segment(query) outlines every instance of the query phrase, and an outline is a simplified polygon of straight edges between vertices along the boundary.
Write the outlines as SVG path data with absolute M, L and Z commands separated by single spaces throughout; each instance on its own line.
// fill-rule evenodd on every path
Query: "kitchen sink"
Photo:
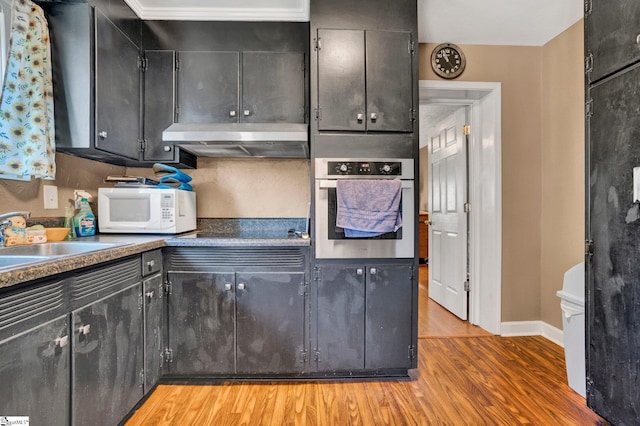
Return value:
M 0 256 L 0 269 L 4 268 L 13 267 L 29 263 L 37 262 L 42 261 L 48 259 L 48 256 L 29 256 L 13 255 L 8 256 Z
M 119 243 L 95 242 L 53 242 L 49 243 L 45 243 L 29 245 L 24 245 L 0 248 L 0 260 L 6 257 L 20 257 L 18 256 L 28 257 L 39 256 L 45 258 L 55 256 L 61 256 L 79 254 L 111 248 L 116 246 L 123 245 Z

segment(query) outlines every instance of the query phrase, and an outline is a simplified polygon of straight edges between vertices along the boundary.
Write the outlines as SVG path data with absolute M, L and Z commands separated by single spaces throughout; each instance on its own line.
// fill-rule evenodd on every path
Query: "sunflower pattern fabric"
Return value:
M 53 93 L 49 33 L 47 21 L 41 8 L 29 0 L 14 0 L 12 8 L 11 40 L 7 65 L 0 103 L 0 177 L 25 179 L 31 177 L 47 179 L 55 179 L 55 143 Z

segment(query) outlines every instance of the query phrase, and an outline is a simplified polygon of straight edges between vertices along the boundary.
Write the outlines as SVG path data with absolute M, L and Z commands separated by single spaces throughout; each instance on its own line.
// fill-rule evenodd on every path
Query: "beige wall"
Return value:
M 193 178 L 192 184 L 197 194 L 197 203 L 198 217 L 205 218 L 264 218 L 287 217 L 306 217 L 310 198 L 309 159 L 234 159 L 198 158 L 198 169 L 185 171 Z M 138 169 L 128 168 L 127 173 L 136 175 L 153 176 L 151 169 Z
M 542 47 L 493 46 L 477 45 L 460 45 L 467 57 L 467 68 L 457 81 L 502 82 L 502 168 L 503 196 L 502 321 L 527 321 L 540 319 L 541 229 L 541 183 L 542 163 L 540 146 L 542 135 Z M 419 79 L 424 80 L 438 80 L 430 66 L 430 54 L 434 45 L 421 43 L 419 53 Z
M 564 271 L 584 259 L 584 222 L 585 160 L 584 136 L 583 22 L 582 19 L 543 47 L 543 93 L 542 172 L 542 241 L 541 264 L 541 320 L 562 329 L 562 318 L 556 291 L 561 289 Z
M 73 200 L 73 189 L 80 189 L 85 190 L 97 197 L 97 187 L 104 186 L 103 179 L 109 175 L 123 175 L 126 168 L 111 165 L 58 153 L 56 157 L 57 172 L 55 181 L 44 181 L 39 179 L 27 182 L 13 181 L 0 179 L 0 198 L 1 202 L 0 213 L 17 210 L 26 210 L 31 212 L 33 217 L 63 217 L 65 212 L 64 207 L 71 204 L 69 200 Z M 45 210 L 42 192 L 43 185 L 54 185 L 58 187 L 58 209 Z

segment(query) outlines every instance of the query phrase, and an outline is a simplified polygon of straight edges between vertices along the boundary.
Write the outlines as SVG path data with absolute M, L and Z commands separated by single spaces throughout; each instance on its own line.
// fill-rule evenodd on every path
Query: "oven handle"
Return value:
M 317 180 L 320 189 L 323 189 L 336 188 L 337 184 L 337 180 Z M 412 180 L 402 180 L 402 188 L 405 189 L 409 189 L 414 187 L 414 181 Z

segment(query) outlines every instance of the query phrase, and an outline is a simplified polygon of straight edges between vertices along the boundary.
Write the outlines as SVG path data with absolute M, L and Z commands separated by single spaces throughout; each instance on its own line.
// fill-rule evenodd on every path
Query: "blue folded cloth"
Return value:
M 172 182 L 170 183 L 161 183 L 156 186 L 157 188 L 166 189 L 168 188 L 173 189 L 178 189 L 182 190 L 191 191 L 193 190 L 191 185 L 188 183 L 183 182 L 177 183 Z
M 160 182 L 171 181 L 183 182 L 187 183 L 191 181 L 193 178 L 180 170 L 172 166 L 167 165 L 160 163 L 155 163 L 153 166 L 153 170 L 156 176 L 158 176 Z
M 400 204 L 402 192 L 402 184 L 399 179 L 387 180 L 377 179 L 379 180 L 338 180 L 336 188 L 337 206 L 336 226 L 344 228 L 346 237 L 355 238 L 370 237 L 397 231 L 402 225 L 402 220 L 400 212 Z

